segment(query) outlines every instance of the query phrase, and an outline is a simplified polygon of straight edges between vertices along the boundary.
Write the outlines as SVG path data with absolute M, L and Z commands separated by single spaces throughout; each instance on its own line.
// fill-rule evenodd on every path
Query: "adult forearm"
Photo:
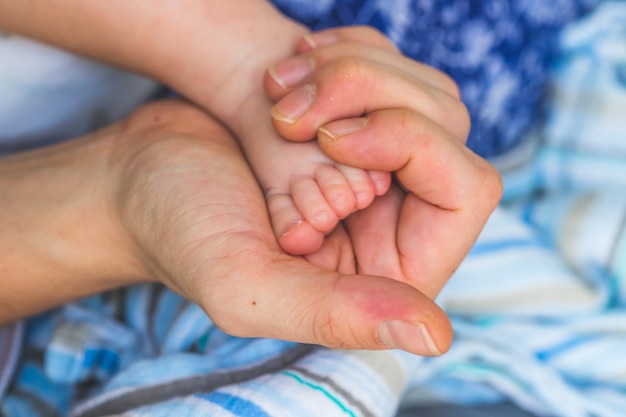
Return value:
M 107 163 L 111 140 L 103 140 L 101 136 L 92 136 L 52 147 L 0 159 L 0 325 L 80 297 L 149 278 L 140 264 L 115 216 L 111 196 L 113 192 L 110 167 Z

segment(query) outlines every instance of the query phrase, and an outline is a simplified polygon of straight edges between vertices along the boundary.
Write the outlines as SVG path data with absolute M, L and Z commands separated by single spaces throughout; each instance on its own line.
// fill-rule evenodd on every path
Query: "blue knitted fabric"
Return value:
M 470 112 L 473 124 L 467 146 L 485 157 L 497 156 L 514 148 L 537 120 L 545 93 L 549 67 L 552 60 L 558 35 L 562 27 L 588 11 L 602 0 L 322 0 L 273 0 L 276 6 L 286 14 L 315 30 L 343 25 L 370 25 L 380 30 L 392 39 L 406 55 L 440 69 L 453 77 L 460 87 L 464 101 Z

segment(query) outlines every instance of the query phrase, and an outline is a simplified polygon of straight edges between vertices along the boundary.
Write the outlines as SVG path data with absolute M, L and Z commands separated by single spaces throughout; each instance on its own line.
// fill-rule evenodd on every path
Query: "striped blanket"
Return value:
M 440 358 L 423 358 L 396 351 L 340 351 L 265 339 L 238 339 L 220 332 L 197 306 L 160 287 L 147 285 L 93 297 L 31 320 L 26 327 L 25 352 L 16 377 L 0 404 L 0 414 L 9 417 L 66 416 L 224 416 L 343 416 L 392 417 L 401 408 L 434 403 L 487 404 L 507 400 L 537 415 L 571 417 L 623 417 L 626 404 L 626 190 L 626 1 L 605 2 L 594 14 L 568 27 L 560 39 L 560 56 L 552 77 L 552 92 L 543 125 L 512 152 L 493 161 L 503 172 L 506 196 L 463 264 L 437 300 L 452 316 L 457 337 L 449 353 Z

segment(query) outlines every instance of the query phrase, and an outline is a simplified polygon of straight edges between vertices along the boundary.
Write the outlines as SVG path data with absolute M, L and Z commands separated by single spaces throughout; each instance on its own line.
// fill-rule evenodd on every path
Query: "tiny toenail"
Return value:
M 389 183 L 383 180 L 376 180 L 375 183 L 376 194 L 378 195 L 382 195 L 386 193 L 388 189 Z
M 313 63 L 311 59 L 307 57 L 296 57 L 281 62 L 269 68 L 268 73 L 281 88 L 286 89 L 296 85 L 306 78 L 313 71 Z
M 356 194 L 356 198 L 358 202 L 363 202 L 369 200 L 369 194 L 365 192 L 359 192 Z
M 330 217 L 328 212 L 324 211 L 316 214 L 312 220 L 312 224 L 324 223 L 328 221 L 329 217 Z
M 295 229 L 301 224 L 304 222 L 301 220 L 297 220 L 288 226 L 282 234 L 281 236 L 285 236 L 291 232 Z
M 334 196 L 332 201 L 333 201 L 334 204 L 342 204 L 346 202 L 347 201 L 347 197 L 343 194 L 339 194 L 335 196 Z
M 278 102 L 272 109 L 271 114 L 274 119 L 287 123 L 292 124 L 304 114 L 311 106 L 315 97 L 315 86 L 311 84 L 308 84 L 289 93 Z

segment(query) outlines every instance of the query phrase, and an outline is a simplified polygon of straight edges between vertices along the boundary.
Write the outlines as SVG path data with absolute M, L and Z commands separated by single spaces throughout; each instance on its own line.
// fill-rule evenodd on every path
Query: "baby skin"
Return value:
M 275 234 L 282 249 L 293 255 L 306 255 L 316 252 L 322 245 L 325 235 L 331 232 L 341 220 L 355 211 L 368 207 L 375 197 L 386 193 L 390 184 L 390 173 L 364 170 L 337 163 L 325 156 L 315 141 L 311 140 L 304 142 L 289 142 L 281 138 L 275 132 L 267 132 L 262 138 L 262 146 L 259 152 L 253 152 L 243 143 L 243 148 L 265 194 L 268 211 Z M 276 109 L 272 117 L 286 123 L 290 122 Z
M 265 194 L 268 210 L 275 234 L 282 249 L 293 255 L 306 255 L 316 252 L 322 245 L 324 236 L 332 231 L 341 220 L 355 211 L 368 207 L 377 195 L 382 195 L 389 189 L 390 177 L 388 173 L 373 171 L 367 171 L 333 162 L 321 152 L 316 142 L 296 143 L 289 143 L 280 138 L 265 138 L 265 154 L 258 154 L 248 157 L 254 167 L 264 167 L 255 171 Z
M 383 195 L 388 191 L 391 183 L 391 175 L 387 172 L 361 169 L 338 163 L 327 157 L 320 149 L 315 140 L 319 132 L 333 136 L 322 127 L 317 131 L 307 131 L 298 136 L 299 142 L 286 141 L 274 132 L 257 125 L 254 135 L 247 132 L 239 135 L 239 140 L 251 166 L 264 192 L 272 225 L 281 249 L 293 255 L 308 255 L 314 253 L 322 246 L 325 236 L 334 230 L 340 221 L 356 211 L 369 207 L 376 197 Z M 387 53 L 398 54 L 396 48 L 384 37 L 368 28 L 352 28 L 343 30 L 323 32 L 304 36 L 297 46 L 293 57 L 269 68 L 265 76 L 265 87 L 272 97 L 281 101 L 271 109 L 272 122 L 283 126 L 295 124 L 315 99 L 315 86 L 306 78 L 330 61 L 330 56 L 336 52 L 324 53 L 324 47 L 337 48 L 343 34 L 351 44 L 362 43 L 362 54 L 370 54 L 372 50 L 379 50 L 378 54 Z M 354 110 L 354 106 L 344 106 L 350 110 L 344 114 L 333 114 L 332 118 L 337 119 L 362 115 L 367 109 Z M 352 129 L 348 122 L 343 129 Z
M 352 117 L 365 124 L 372 109 L 364 106 L 365 98 L 377 98 L 379 108 L 396 107 L 388 91 L 387 80 L 401 94 L 394 96 L 400 104 L 418 108 L 423 117 L 445 124 L 450 120 L 466 120 L 466 115 L 451 114 L 439 74 L 404 58 L 386 38 L 372 29 L 353 27 L 309 34 L 308 29 L 284 16 L 267 1 L 249 0 L 243 3 L 226 0 L 194 0 L 187 2 L 158 2 L 144 0 L 130 3 L 122 0 L 86 3 L 79 0 L 39 2 L 13 2 L 0 0 L 0 27 L 8 32 L 18 34 L 151 77 L 164 83 L 220 120 L 236 137 L 266 196 L 269 216 L 278 242 L 284 251 L 296 255 L 314 254 L 323 244 L 324 236 L 333 230 L 341 219 L 372 204 L 376 196 L 384 194 L 392 181 L 389 173 L 357 169 L 334 162 L 324 155 L 313 140 L 320 135 L 333 136 L 323 123 L 334 122 L 337 135 L 354 127 Z M 274 128 L 292 130 L 308 117 L 307 108 L 321 94 L 313 77 L 324 74 L 324 67 L 332 68 L 337 79 L 334 88 L 348 93 L 338 94 L 325 92 L 326 102 L 321 104 L 323 114 L 340 102 L 346 104 L 323 121 L 309 119 L 306 125 L 320 127 L 319 131 L 307 129 L 289 136 L 293 142 L 284 141 Z M 369 66 L 378 76 L 372 80 L 362 80 L 363 70 Z M 383 67 L 395 77 L 380 77 Z M 458 97 L 452 97 L 452 109 Z
M 369 207 L 376 197 L 386 194 L 391 184 L 391 176 L 389 172 L 358 169 L 338 163 L 326 157 L 314 139 L 320 135 L 337 140 L 365 127 L 374 108 L 393 108 L 385 97 L 390 96 L 405 105 L 417 108 L 419 113 L 427 119 L 435 121 L 462 145 L 467 135 L 465 127 L 468 116 L 459 102 L 458 90 L 452 81 L 438 71 L 402 56 L 394 45 L 382 35 L 368 28 L 351 27 L 326 31 L 304 36 L 297 46 L 296 55 L 269 68 L 265 76 L 264 87 L 271 99 L 277 102 L 271 111 L 274 128 L 296 142 L 285 141 L 269 132 L 262 139 L 252 143 L 243 141 L 243 148 L 264 190 L 273 227 L 281 248 L 290 254 L 310 255 L 321 247 L 325 236 L 335 228 L 340 220 L 354 212 Z M 388 72 L 392 67 L 394 75 L 383 82 L 381 74 Z M 314 104 L 317 110 L 314 117 L 306 112 Z M 301 129 L 306 125 L 320 126 L 317 130 Z M 371 96 L 369 109 L 365 104 L 364 96 Z M 389 126 L 390 132 L 402 128 L 398 126 Z M 424 130 L 430 129 L 425 121 Z M 316 85 L 324 85 L 322 91 Z

